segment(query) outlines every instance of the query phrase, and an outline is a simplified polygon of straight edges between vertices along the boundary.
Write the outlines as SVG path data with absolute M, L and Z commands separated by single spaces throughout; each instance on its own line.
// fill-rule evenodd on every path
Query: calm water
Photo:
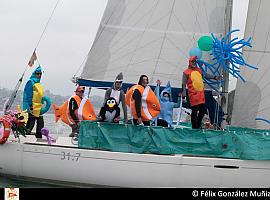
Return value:
M 22 180 L 20 179 L 0 176 L 0 188 L 11 187 L 18 187 L 22 188 L 23 187 L 32 187 L 37 188 L 50 187 L 48 188 L 55 187 L 64 187 L 61 185 L 45 183 L 41 183 L 36 181 L 27 180 Z M 71 129 L 65 124 L 61 122 L 61 119 L 56 125 L 54 115 L 52 114 L 45 114 L 44 117 L 45 127 L 49 129 L 51 133 L 54 133 L 64 135 L 68 135 L 71 131 Z M 35 126 L 33 130 L 34 132 L 35 130 Z

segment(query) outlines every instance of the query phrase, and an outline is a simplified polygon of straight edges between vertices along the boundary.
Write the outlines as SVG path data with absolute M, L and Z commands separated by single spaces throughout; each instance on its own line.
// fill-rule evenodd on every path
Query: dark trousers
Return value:
M 28 120 L 26 126 L 26 127 L 28 130 L 28 134 L 31 134 L 32 129 L 34 128 L 35 122 L 36 121 L 37 121 L 36 130 L 36 135 L 35 133 L 36 138 L 42 138 L 41 130 L 44 126 L 44 121 L 43 116 L 36 117 L 30 113 L 28 113 Z
M 191 115 L 191 119 L 192 127 L 193 129 L 197 129 L 201 128 L 201 123 L 203 118 L 206 113 L 206 111 L 205 104 L 198 104 L 200 105 L 192 106 L 191 107 L 192 112 Z
M 79 126 L 76 124 L 72 124 L 70 125 L 72 129 L 72 133 L 79 133 Z
M 142 121 L 144 125 L 149 126 L 150 126 L 150 121 Z M 135 125 L 139 125 L 138 122 L 138 120 L 137 119 L 133 119 L 134 126 Z
M 74 137 L 76 134 L 78 137 L 79 131 L 79 125 L 75 124 L 71 124 L 70 126 L 72 130 L 72 133 L 68 136 L 70 137 Z
M 168 123 L 164 120 L 162 119 L 158 119 L 157 122 L 157 126 L 168 127 Z

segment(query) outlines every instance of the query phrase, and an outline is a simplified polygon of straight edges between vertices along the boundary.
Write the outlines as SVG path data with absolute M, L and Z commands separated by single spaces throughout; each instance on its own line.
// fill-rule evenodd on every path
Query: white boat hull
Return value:
M 183 155 L 161 155 L 145 154 L 125 153 L 104 151 L 83 149 L 79 149 L 72 145 L 69 137 L 59 137 L 56 144 L 50 146 L 43 142 L 35 142 L 35 138 L 28 136 L 26 141 L 20 143 L 14 142 L 9 142 L 0 146 L 0 174 L 14 175 L 20 177 L 26 177 L 73 183 L 105 186 L 128 187 L 270 187 L 270 161 L 261 161 L 199 157 L 195 157 Z

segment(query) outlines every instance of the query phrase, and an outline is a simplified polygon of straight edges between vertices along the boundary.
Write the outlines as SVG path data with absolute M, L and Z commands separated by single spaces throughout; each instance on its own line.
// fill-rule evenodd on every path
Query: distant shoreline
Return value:
M 48 90 L 45 90 L 44 96 L 48 96 L 51 100 L 52 104 L 56 104 L 57 106 L 61 106 L 65 101 L 69 99 L 70 96 L 66 96 L 56 95 L 52 93 Z M 5 88 L 0 88 L 0 109 L 2 113 L 4 104 L 6 101 L 11 95 L 13 91 L 14 90 L 12 90 Z M 101 108 L 103 101 L 103 97 L 95 95 L 91 96 L 90 95 L 90 100 L 95 110 L 99 110 Z M 17 105 L 21 105 L 22 108 L 22 104 L 23 92 L 22 90 L 18 90 L 16 97 L 12 105 L 11 110 L 17 110 Z M 54 114 L 53 107 L 51 106 L 48 112 L 49 113 Z

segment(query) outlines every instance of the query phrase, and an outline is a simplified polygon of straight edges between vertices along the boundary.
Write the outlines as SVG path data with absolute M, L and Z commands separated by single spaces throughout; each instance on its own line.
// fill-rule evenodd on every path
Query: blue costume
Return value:
M 172 125 L 173 119 L 173 108 L 179 108 L 181 99 L 179 96 L 178 101 L 178 103 L 176 103 L 172 102 L 171 89 L 170 82 L 168 82 L 165 89 L 164 88 L 159 96 L 159 84 L 157 87 L 156 93 L 159 98 L 161 109 L 161 110 L 157 118 L 157 125 L 167 127 Z M 164 96 L 165 93 L 169 94 L 167 95 L 169 96 Z
M 23 100 L 23 110 L 27 109 L 28 113 L 28 119 L 26 127 L 28 130 L 28 134 L 31 134 L 31 132 L 35 124 L 35 121 L 37 121 L 36 132 L 36 138 L 42 138 L 41 130 L 44 126 L 44 122 L 43 115 L 42 117 L 43 112 L 41 112 L 42 108 L 42 103 L 44 99 L 43 96 L 44 92 L 44 88 L 41 86 L 40 81 L 42 73 L 41 67 L 40 66 L 35 69 L 30 78 L 26 84 L 24 89 Z M 46 107 L 50 106 L 50 102 L 48 100 L 47 102 L 47 106 Z
M 40 66 L 38 66 L 34 71 L 25 86 L 23 96 L 23 110 L 27 110 L 30 111 L 30 108 L 33 107 L 33 96 L 34 90 L 33 92 L 33 87 L 35 83 L 40 83 L 40 81 L 41 77 L 38 77 L 37 78 L 36 73 L 42 73 L 42 70 Z

